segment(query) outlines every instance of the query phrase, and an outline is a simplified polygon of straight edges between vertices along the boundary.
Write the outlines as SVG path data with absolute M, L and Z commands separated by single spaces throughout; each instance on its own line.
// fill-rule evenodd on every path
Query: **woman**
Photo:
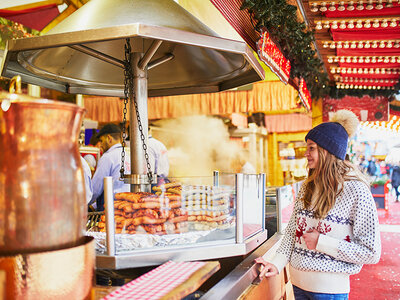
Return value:
M 360 272 L 363 264 L 373 264 L 379 261 L 381 251 L 380 238 L 376 208 L 369 186 L 357 168 L 345 159 L 349 137 L 355 133 L 359 122 L 353 112 L 342 110 L 336 113 L 331 122 L 323 123 L 310 130 L 305 139 L 307 143 L 306 157 L 308 162 L 309 174 L 298 194 L 293 212 L 280 246 L 274 258 L 269 262 L 260 257 L 255 260 L 264 266 L 260 274 L 260 278 L 275 276 L 289 263 L 289 268 L 294 291 L 295 299 L 347 299 L 350 288 L 349 276 Z

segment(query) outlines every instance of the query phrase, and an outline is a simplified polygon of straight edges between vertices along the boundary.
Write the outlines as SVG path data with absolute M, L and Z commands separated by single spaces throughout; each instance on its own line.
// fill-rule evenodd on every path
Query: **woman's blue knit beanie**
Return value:
M 316 143 L 318 145 L 337 157 L 344 161 L 346 153 L 348 144 L 348 140 L 349 136 L 345 129 L 341 124 L 334 122 L 327 122 L 318 125 L 309 131 L 305 138 L 306 142 L 309 139 Z

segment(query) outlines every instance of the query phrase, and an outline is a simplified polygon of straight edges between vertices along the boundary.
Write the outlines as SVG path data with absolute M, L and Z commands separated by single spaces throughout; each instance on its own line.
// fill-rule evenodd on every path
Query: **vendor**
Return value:
M 100 147 L 103 152 L 103 154 L 98 162 L 97 167 L 92 179 L 93 190 L 92 203 L 96 202 L 97 210 L 102 212 L 104 209 L 104 177 L 111 176 L 113 179 L 113 190 L 114 194 L 120 192 L 126 192 L 130 191 L 130 185 L 120 180 L 121 158 L 122 149 L 121 141 L 122 143 L 121 128 L 117 125 L 110 123 L 102 127 L 97 136 L 100 141 Z M 124 164 L 125 174 L 130 174 L 130 157 L 129 152 L 125 154 L 125 159 Z M 128 151 L 127 147 L 124 151 Z

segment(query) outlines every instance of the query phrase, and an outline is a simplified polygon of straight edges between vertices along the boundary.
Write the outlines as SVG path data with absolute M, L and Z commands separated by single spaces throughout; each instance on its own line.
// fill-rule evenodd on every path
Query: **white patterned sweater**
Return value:
M 312 211 L 304 208 L 303 202 L 299 200 L 303 196 L 305 189 L 305 184 L 300 190 L 296 200 L 293 213 L 287 227 L 280 246 L 271 262 L 277 266 L 279 273 L 289 261 L 291 280 L 293 284 L 305 290 L 320 293 L 348 293 L 350 289 L 349 276 L 360 272 L 363 264 L 374 264 L 380 260 L 381 247 L 378 218 L 375 203 L 369 188 L 362 181 L 353 180 L 345 182 L 342 192 L 337 196 L 334 207 L 328 213 L 324 219 L 317 219 Z M 302 237 L 303 233 L 313 228 L 317 229 L 320 233 L 316 250 L 309 250 Z

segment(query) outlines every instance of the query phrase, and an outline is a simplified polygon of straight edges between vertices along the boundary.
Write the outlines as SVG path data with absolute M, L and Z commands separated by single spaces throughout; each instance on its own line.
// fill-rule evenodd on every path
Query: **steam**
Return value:
M 167 120 L 162 120 L 155 123 L 156 127 L 152 127 L 152 135 L 165 144 L 168 150 L 168 155 L 170 163 L 170 172 L 169 177 L 206 176 L 211 176 L 214 170 L 231 173 L 238 172 L 234 164 L 242 156 L 241 149 L 235 142 L 230 141 L 228 129 L 221 119 L 205 116 L 190 116 Z

